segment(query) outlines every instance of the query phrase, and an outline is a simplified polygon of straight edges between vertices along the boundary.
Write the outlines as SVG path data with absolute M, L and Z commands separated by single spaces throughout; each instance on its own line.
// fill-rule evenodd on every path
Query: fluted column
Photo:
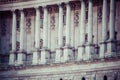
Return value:
M 109 30 L 110 36 L 108 37 L 110 37 L 108 41 L 107 48 L 108 55 L 106 55 L 110 57 L 114 55 L 115 55 L 116 51 L 116 46 L 115 42 L 116 44 L 115 37 L 115 0 L 110 0 L 110 20 L 109 24 L 110 22 L 109 26 Z
M 70 46 L 70 25 L 71 21 L 70 23 L 71 18 L 70 20 L 70 15 L 71 11 L 69 3 L 66 3 L 66 41 L 65 45 L 68 46 Z
M 16 49 L 16 14 L 14 9 L 12 12 L 13 17 L 12 22 L 12 50 L 10 54 L 9 64 L 12 65 L 14 64 L 15 55 Z
M 43 48 L 41 52 L 41 64 L 45 64 L 47 61 L 48 58 L 49 59 L 49 57 L 46 56 L 48 56 L 50 56 L 49 55 L 48 51 L 49 53 L 48 48 L 48 13 L 47 6 L 44 6 L 43 9 L 44 9 L 44 13 L 43 26 Z M 47 58 L 46 60 L 46 57 L 47 57 Z
M 88 43 L 91 44 L 93 43 L 93 37 L 92 39 L 93 33 L 93 4 L 92 0 L 89 0 L 89 4 L 88 15 Z
M 66 5 L 66 32 L 65 33 L 66 37 L 66 41 L 64 49 L 64 52 L 63 57 L 64 55 L 64 60 L 61 62 L 65 62 L 69 61 L 70 58 L 69 55 L 72 55 L 72 49 L 70 43 L 70 35 L 71 21 L 71 13 L 70 15 L 71 11 L 71 10 L 69 2 L 67 2 Z
M 36 24 L 35 31 L 35 48 L 39 49 L 40 47 L 40 14 L 39 7 L 34 8 L 36 9 L 36 19 L 35 26 Z
M 109 26 L 110 32 L 110 40 L 115 40 L 115 0 L 110 0 L 110 28 Z
M 56 50 L 56 56 L 55 61 L 56 63 L 60 62 L 60 55 L 61 55 L 63 51 L 62 52 L 63 42 L 63 9 L 61 4 L 59 4 L 59 21 L 58 34 L 58 46 L 59 46 Z
M 88 13 L 88 43 L 86 45 L 86 58 L 87 60 L 91 59 L 92 53 L 94 53 L 94 49 L 93 40 L 93 0 L 89 0 L 89 4 Z
M 58 45 L 59 47 L 63 47 L 63 11 L 61 3 L 59 6 L 59 22 L 58 35 Z
M 107 18 L 107 0 L 103 0 L 103 5 L 102 18 L 102 40 L 100 48 L 100 58 L 104 58 L 106 50 L 107 50 L 107 44 L 106 46 L 107 36 L 107 21 L 108 23 Z
M 25 29 L 24 22 L 24 12 L 22 8 L 20 11 L 20 50 L 18 54 L 18 65 L 24 64 L 23 63 L 23 59 L 25 55 L 24 54 L 24 33 Z
M 45 48 L 49 47 L 47 46 L 48 44 L 48 39 L 47 41 L 48 35 L 48 11 L 46 5 L 44 8 L 44 13 L 43 26 L 43 35 L 44 33 L 43 38 L 43 47 Z
M 85 1 L 83 0 L 81 2 L 81 16 L 80 29 L 80 45 L 78 47 L 78 60 L 82 60 L 83 59 L 83 55 L 85 52 L 85 44 L 84 46 L 85 42 L 85 19 L 86 15 L 85 10 Z
M 39 7 L 37 7 L 35 8 L 36 12 L 36 16 L 35 29 L 35 51 L 33 53 L 33 59 L 32 64 L 34 65 L 38 64 L 38 54 L 40 54 L 40 49 L 39 51 L 40 47 L 40 14 Z
M 20 51 L 23 51 L 24 49 L 24 30 L 25 32 L 24 28 L 25 30 L 24 21 L 24 11 L 22 10 L 20 10 L 21 17 L 20 18 Z

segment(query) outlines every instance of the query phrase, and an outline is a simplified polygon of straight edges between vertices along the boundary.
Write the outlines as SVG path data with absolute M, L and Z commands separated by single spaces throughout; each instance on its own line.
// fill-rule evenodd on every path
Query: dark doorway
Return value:
M 107 80 L 107 76 L 105 74 L 104 79 L 105 80 Z
M 63 80 L 61 77 L 60 80 Z
M 84 76 L 82 79 L 83 80 L 85 80 Z

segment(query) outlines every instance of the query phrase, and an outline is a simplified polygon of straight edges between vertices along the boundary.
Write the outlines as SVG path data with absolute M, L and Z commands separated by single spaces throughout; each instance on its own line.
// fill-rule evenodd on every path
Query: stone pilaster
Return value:
M 107 54 L 104 56 L 109 57 L 114 56 L 116 53 L 116 46 L 115 33 L 115 0 L 110 0 L 110 20 L 109 24 L 110 22 L 109 26 L 109 30 L 110 36 L 108 37 L 110 37 L 108 41 L 107 42 Z
M 9 63 L 10 65 L 14 65 L 15 54 L 16 50 L 16 14 L 14 9 L 12 12 L 13 16 L 12 25 L 12 51 L 10 53 Z
M 85 19 L 86 15 L 85 10 L 85 1 L 83 0 L 81 2 L 81 16 L 80 29 L 80 45 L 78 47 L 78 55 L 77 59 L 80 60 L 84 59 L 83 58 L 83 54 L 85 54 Z
M 50 58 L 49 57 L 48 54 L 49 56 L 48 43 L 48 13 L 47 6 L 45 6 L 43 7 L 44 11 L 44 15 L 43 26 L 43 49 L 41 51 L 41 64 L 44 64 L 48 61 L 46 60 Z M 48 57 L 47 58 L 47 56 L 48 56 Z
M 38 64 L 38 54 L 40 54 L 40 14 L 39 7 L 37 7 L 35 8 L 36 12 L 36 17 L 35 30 L 35 50 L 33 51 L 33 55 L 32 64 L 34 65 Z
M 93 37 L 93 0 L 89 0 L 89 4 L 88 15 L 88 42 L 86 46 L 86 59 L 88 60 L 92 58 L 92 55 L 94 52 Z
M 64 55 L 63 53 L 64 58 L 63 62 L 69 61 L 69 55 L 73 54 L 72 53 L 72 49 L 70 45 L 70 32 L 71 24 L 70 26 L 71 21 L 70 23 L 71 19 L 71 14 L 70 16 L 71 11 L 70 4 L 68 3 L 66 3 L 66 41 L 64 49 Z
M 20 19 L 20 51 L 18 53 L 18 58 L 17 62 L 18 60 L 17 64 L 19 65 L 23 64 L 23 60 L 25 57 L 25 56 L 24 52 L 25 54 L 24 49 L 24 34 L 25 30 L 24 21 L 24 17 L 25 17 L 23 9 L 20 10 L 20 16 L 21 14 Z
M 103 0 L 103 8 L 102 15 L 103 13 L 102 18 L 102 41 L 100 47 L 100 58 L 104 58 L 105 54 L 107 50 L 107 43 L 106 45 L 107 37 L 107 21 L 108 23 L 107 18 L 107 0 Z
M 56 50 L 56 55 L 55 62 L 58 63 L 60 62 L 60 56 L 63 52 L 62 48 L 63 46 L 63 9 L 61 4 L 59 4 L 59 22 L 58 35 L 58 46 L 59 46 Z

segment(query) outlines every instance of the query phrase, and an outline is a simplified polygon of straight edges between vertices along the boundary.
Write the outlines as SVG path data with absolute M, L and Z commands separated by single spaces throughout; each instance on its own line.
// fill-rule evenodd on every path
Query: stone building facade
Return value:
M 120 80 L 120 26 L 119 28 L 120 22 L 120 0 L 25 0 L 0 0 L 0 80 Z

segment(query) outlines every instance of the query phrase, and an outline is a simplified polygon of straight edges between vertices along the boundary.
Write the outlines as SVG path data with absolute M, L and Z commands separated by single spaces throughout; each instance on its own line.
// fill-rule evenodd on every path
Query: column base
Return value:
M 49 59 L 49 50 L 44 48 L 44 49 L 41 50 L 41 59 L 40 62 L 41 60 L 40 64 L 46 64 Z
M 86 43 L 86 49 L 85 53 L 86 51 L 85 55 L 86 55 L 84 58 L 84 60 L 89 60 L 94 58 L 95 53 L 94 46 L 96 45 L 88 43 L 87 45 Z
M 63 57 L 64 57 L 62 61 L 63 62 L 68 62 L 71 58 L 73 56 L 71 56 L 73 52 L 72 51 L 72 47 L 68 46 L 65 46 L 64 49 Z
M 107 43 L 107 54 L 106 52 L 105 57 L 113 57 L 117 55 L 116 53 L 117 51 L 117 46 L 116 48 L 117 44 L 116 46 L 117 41 L 115 40 L 108 40 Z
M 99 58 L 101 58 L 101 59 L 105 57 L 105 53 L 107 52 L 107 42 L 101 42 L 100 45 L 100 51 Z
M 9 65 L 15 65 L 15 57 L 16 51 L 10 51 L 9 60 Z
M 38 60 L 39 56 L 37 55 L 40 54 L 40 49 L 37 49 L 33 50 L 33 56 L 32 61 L 32 65 L 37 65 L 39 63 Z
M 61 56 L 63 53 L 63 48 L 57 48 L 56 51 L 55 59 L 55 63 L 59 63 L 63 61 L 61 61 Z
M 85 45 L 82 45 L 78 46 L 78 55 L 77 59 L 78 61 L 82 61 L 83 59 L 83 57 L 85 53 Z
M 17 65 L 23 65 L 24 63 L 25 57 L 25 53 L 27 52 L 23 51 L 18 51 L 18 54 Z

